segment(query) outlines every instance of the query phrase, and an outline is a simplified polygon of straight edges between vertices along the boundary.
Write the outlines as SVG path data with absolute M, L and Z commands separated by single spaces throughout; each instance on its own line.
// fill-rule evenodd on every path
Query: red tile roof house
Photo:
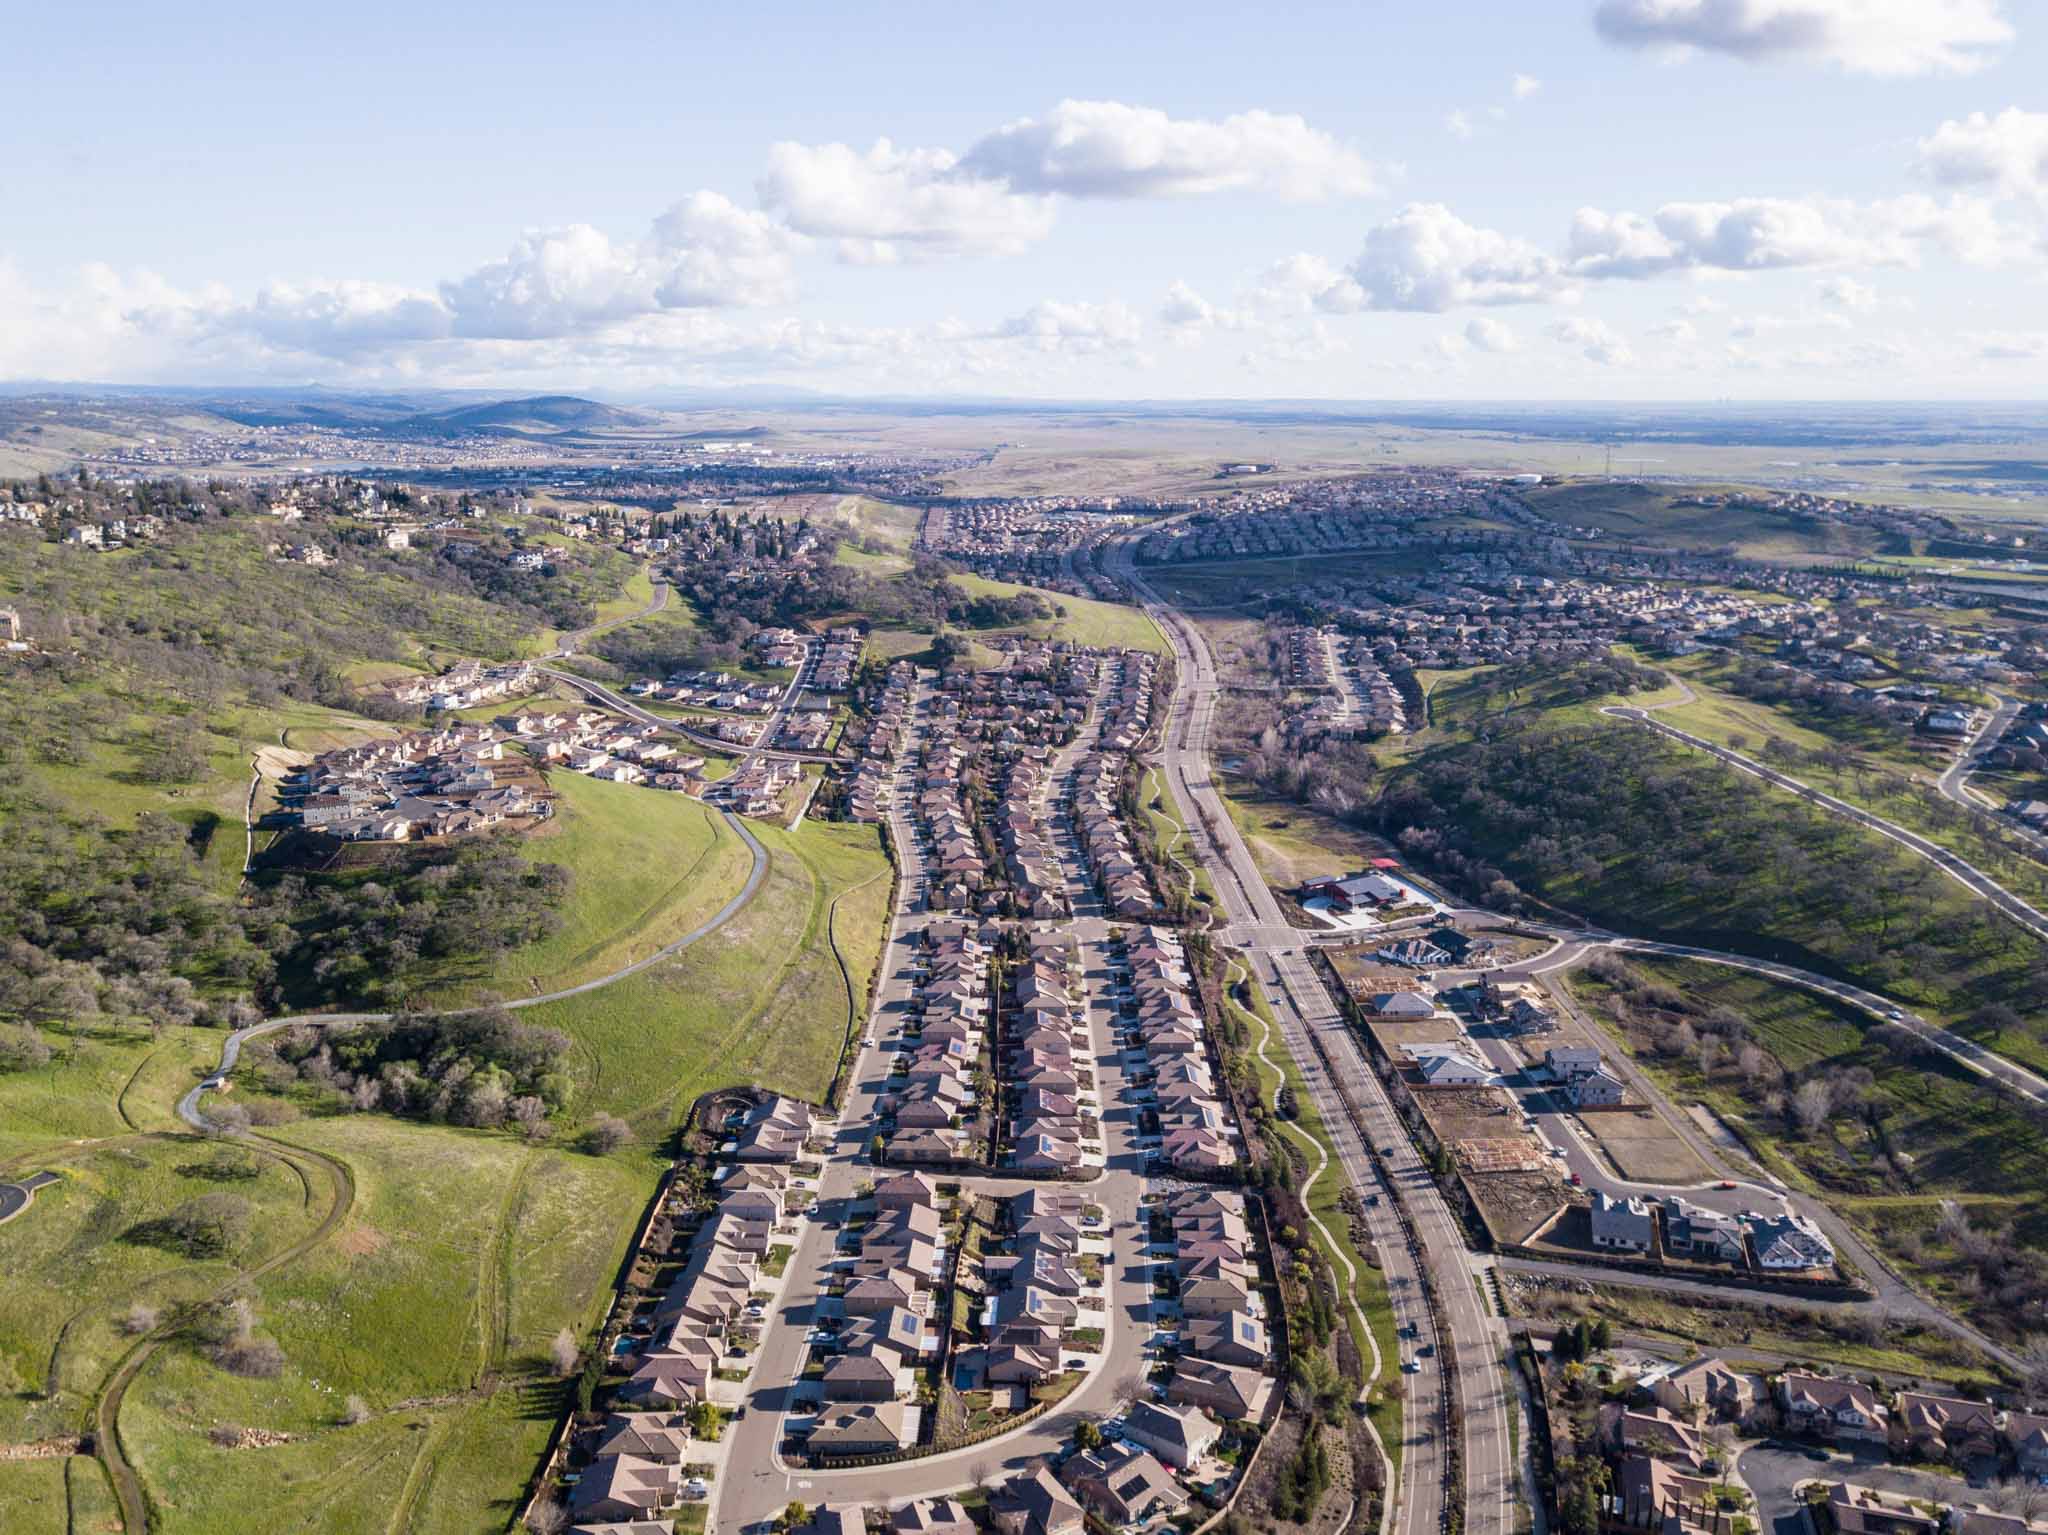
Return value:
M 1787 1372 L 1779 1383 L 1780 1400 L 1792 1428 L 1831 1436 L 1884 1442 L 1888 1436 L 1890 1415 L 1873 1390 L 1861 1382 Z
M 1987 1403 L 1908 1391 L 1899 1393 L 1896 1425 L 1911 1453 L 1918 1459 L 1963 1461 L 1997 1454 L 1997 1410 Z

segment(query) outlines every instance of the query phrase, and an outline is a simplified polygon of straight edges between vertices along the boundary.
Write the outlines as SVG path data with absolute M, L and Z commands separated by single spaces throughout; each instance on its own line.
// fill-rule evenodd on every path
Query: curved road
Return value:
M 1601 709 L 1602 714 L 1633 721 L 1687 745 L 1706 752 L 1738 770 L 1793 793 L 1836 814 L 1852 820 L 1902 846 L 1940 868 L 1946 875 L 1988 902 L 2038 938 L 2048 941 L 2048 915 L 2016 896 L 1959 855 L 1917 833 L 1721 745 L 1654 719 L 1647 708 L 1612 704 Z
M 743 888 L 706 922 L 653 953 L 604 976 L 550 993 L 504 1002 L 508 1009 L 521 1009 L 548 1004 L 601 989 L 647 969 L 695 943 L 724 925 L 752 899 L 765 875 L 767 859 L 764 849 L 744 823 L 730 812 L 721 812 L 725 821 L 749 848 L 753 860 Z M 199 1108 L 204 1094 L 222 1085 L 237 1062 L 243 1042 L 300 1022 L 318 1026 L 385 1020 L 393 1016 L 389 1011 L 284 1015 L 233 1031 L 225 1040 L 219 1067 L 180 1100 L 176 1111 L 186 1123 L 203 1132 L 212 1127 Z

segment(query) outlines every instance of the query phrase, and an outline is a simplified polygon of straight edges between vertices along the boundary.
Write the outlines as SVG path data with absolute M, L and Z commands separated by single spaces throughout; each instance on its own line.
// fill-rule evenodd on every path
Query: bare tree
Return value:
M 535 1095 L 525 1095 L 513 1099 L 510 1106 L 510 1116 L 528 1143 L 538 1143 L 550 1135 L 552 1127 L 548 1122 L 548 1110 L 545 1100 Z
M 623 1120 L 607 1113 L 600 1112 L 594 1118 L 585 1138 L 588 1149 L 598 1155 L 610 1155 L 634 1139 L 631 1127 Z
M 1810 1078 L 1798 1087 L 1793 1096 L 1791 1108 L 1794 1120 L 1802 1132 L 1810 1135 L 1819 1130 L 1827 1121 L 1833 1107 L 1834 1095 L 1827 1083 L 1820 1078 Z
M 139 1300 L 132 1304 L 123 1321 L 123 1330 L 132 1335 L 145 1334 L 155 1329 L 160 1322 L 160 1311 L 156 1306 Z
M 575 1370 L 580 1356 L 579 1346 L 571 1330 L 565 1326 L 557 1333 L 550 1347 L 550 1361 L 557 1376 L 567 1376 Z
M 345 1425 L 354 1426 L 367 1421 L 370 1416 L 370 1411 L 364 1398 L 359 1395 L 352 1394 L 347 1397 L 341 1420 Z
M 970 1485 L 978 1492 L 985 1491 L 993 1479 L 994 1467 L 990 1460 L 978 1459 L 969 1466 Z

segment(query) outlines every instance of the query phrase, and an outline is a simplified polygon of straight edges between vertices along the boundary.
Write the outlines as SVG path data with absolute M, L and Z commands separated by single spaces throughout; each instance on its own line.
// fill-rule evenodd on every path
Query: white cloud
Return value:
M 1557 260 L 1527 241 L 1466 223 L 1443 205 L 1417 203 L 1368 231 L 1362 252 L 1350 269 L 1369 309 L 1439 312 L 1468 304 L 1508 304 L 1534 302 L 1557 296 L 1564 278 Z
M 1674 318 L 1651 327 L 1648 334 L 1651 338 L 1666 341 L 1678 345 L 1690 345 L 1698 340 L 1698 329 L 1688 320 L 1681 318 Z
M 618 243 L 588 224 L 524 233 L 505 258 L 440 287 L 451 333 L 467 338 L 528 339 L 574 335 L 640 315 L 670 309 L 760 307 L 787 302 L 794 294 L 791 235 L 767 215 L 743 209 L 717 193 L 699 191 L 661 215 L 644 241 Z
M 843 144 L 804 145 L 785 141 L 772 146 L 756 191 L 763 208 L 780 215 L 797 233 L 839 240 L 841 256 L 870 263 L 892 259 L 898 245 L 926 254 L 1012 254 L 1045 237 L 1053 222 L 1051 198 L 1017 193 L 1001 182 L 961 172 L 956 156 L 945 150 L 900 150 L 884 139 L 863 153 Z
M 1604 366 L 1628 366 L 1635 358 L 1625 341 L 1604 322 L 1587 317 L 1573 317 L 1553 324 L 1549 332 L 1554 339 L 1579 349 L 1582 357 Z
M 1918 165 L 1923 173 L 1944 187 L 1989 187 L 2003 194 L 2048 199 L 2048 113 L 2008 108 L 1992 117 L 1980 111 L 1960 120 L 1945 120 L 1932 135 L 1918 142 Z
M 1535 76 L 1518 72 L 1511 79 L 1511 95 L 1518 100 L 1526 99 L 1541 90 L 1542 82 Z
M 1177 280 L 1169 286 L 1156 317 L 1170 340 L 1178 345 L 1193 345 L 1211 330 L 1237 330 L 1247 328 L 1251 318 L 1237 310 L 1217 308 L 1185 281 Z
M 1856 311 L 1869 311 L 1876 306 L 1878 296 L 1876 288 L 1847 276 L 1836 276 L 1819 282 L 1815 287 L 1823 302 L 1838 309 Z
M 1992 208 L 1979 199 L 1954 198 L 1945 203 L 1921 196 L 1907 196 L 1866 204 L 1826 199 L 1745 198 L 1722 202 L 1669 203 L 1650 216 L 1582 208 L 1575 214 L 1568 239 L 1568 261 L 1572 275 L 1592 279 L 1641 279 L 1679 271 L 1742 272 L 1833 266 L 1908 266 L 1918 263 L 1921 245 L 1933 242 L 1969 264 L 1994 265 L 2023 256 L 2030 242 L 2023 232 L 2000 225 Z
M 1023 118 L 981 138 L 960 158 L 961 173 L 1003 184 L 1016 193 L 1109 198 L 1179 197 L 1251 189 L 1298 201 L 1367 195 L 1377 189 L 1374 169 L 1360 154 L 1295 115 L 1254 110 L 1215 120 L 1171 118 L 1163 111 L 1115 102 L 1066 100 L 1041 119 Z
M 1987 360 L 2002 361 L 2030 361 L 2048 359 L 2048 333 L 2030 333 L 2010 332 L 1976 337 L 1976 355 Z
M 1259 310 L 1295 314 L 1351 314 L 1366 307 L 1366 294 L 1355 280 L 1323 257 L 1310 253 L 1297 253 L 1274 262 L 1257 274 L 1248 301 Z
M 1979 68 L 2013 39 L 2014 29 L 2004 18 L 2002 0 L 1601 0 L 1594 17 L 1596 29 L 1605 40 L 1625 47 L 1681 53 L 1703 50 L 1754 62 L 1787 59 L 1826 63 L 1851 73 L 1888 77 L 1968 72 Z
M 1142 324 L 1138 315 L 1123 303 L 1067 302 L 1045 299 L 1025 311 L 1004 321 L 992 334 L 995 339 L 1020 341 L 1037 351 L 1082 355 L 1135 350 L 1142 340 Z
M 1469 114 L 1462 110 L 1453 110 L 1446 115 L 1445 128 L 1455 137 L 1462 140 L 1468 140 L 1473 136 L 1474 130 Z
M 1490 353 L 1508 353 L 1520 350 L 1520 340 L 1509 326 L 1491 317 L 1479 316 L 1470 321 L 1465 328 L 1464 335 L 1467 342 L 1477 350 Z

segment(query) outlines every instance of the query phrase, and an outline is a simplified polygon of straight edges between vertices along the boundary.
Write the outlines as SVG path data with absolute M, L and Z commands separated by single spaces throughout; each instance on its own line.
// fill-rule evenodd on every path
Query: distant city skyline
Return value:
M 20 15 L 0 177 L 0 380 L 561 390 L 630 398 L 670 389 L 799 388 L 826 394 L 1143 399 L 2041 399 L 2048 383 L 2048 22 L 2006 0 L 1588 0 L 1538 7 L 1492 2 L 1397 10 L 1315 4 L 1264 17 L 1229 8 L 1052 6 L 998 15 L 906 4 L 876 16 L 805 4 L 761 12 L 357 7 L 342 22 L 227 5 Z

